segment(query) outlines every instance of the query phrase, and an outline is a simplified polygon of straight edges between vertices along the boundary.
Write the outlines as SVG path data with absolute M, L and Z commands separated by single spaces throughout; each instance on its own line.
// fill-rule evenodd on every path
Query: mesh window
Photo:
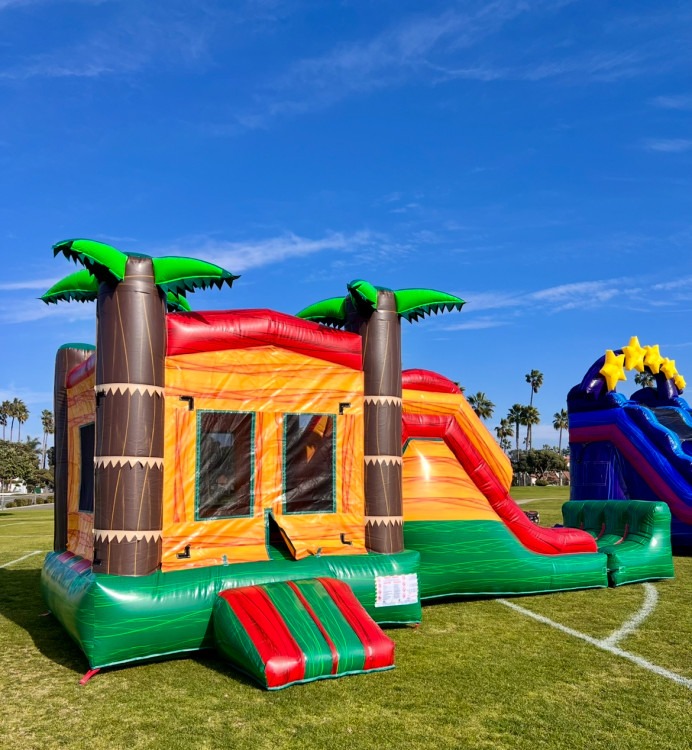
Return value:
M 93 512 L 94 506 L 94 470 L 95 438 L 95 427 L 94 422 L 80 427 L 80 452 L 81 460 L 80 475 L 79 512 Z
M 334 417 L 330 415 L 289 414 L 284 417 L 284 485 L 285 513 L 316 513 L 335 512 L 334 476 L 334 454 L 335 448 Z
M 201 519 L 252 515 L 253 486 L 252 481 L 254 458 L 254 419 L 252 414 L 227 412 L 202 412 L 199 416 L 199 433 L 197 479 L 198 497 L 197 516 Z

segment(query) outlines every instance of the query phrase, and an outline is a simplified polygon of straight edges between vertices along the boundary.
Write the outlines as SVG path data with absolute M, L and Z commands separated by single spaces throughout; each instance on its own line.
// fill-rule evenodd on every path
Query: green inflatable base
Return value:
M 671 542 L 671 515 L 669 507 L 664 502 L 629 500 L 597 501 L 568 501 L 561 507 L 566 526 L 584 529 L 596 539 L 599 551 L 607 555 L 610 585 L 615 586 L 652 580 L 670 579 L 674 577 L 674 571 Z
M 69 553 L 48 553 L 41 575 L 42 592 L 48 607 L 84 652 L 92 669 L 169 656 L 214 647 L 212 609 L 218 593 L 226 589 L 278 581 L 331 577 L 347 582 L 362 605 L 379 625 L 400 625 L 421 622 L 420 598 L 411 603 L 377 606 L 377 580 L 389 576 L 409 575 L 418 573 L 420 558 L 415 550 L 389 555 L 314 556 L 298 561 L 277 560 L 200 568 L 135 577 L 94 574 L 84 560 Z
M 406 548 L 418 551 L 422 557 L 419 578 L 421 600 L 450 596 L 492 596 L 541 593 L 608 586 L 606 554 L 588 553 L 553 555 L 539 554 L 526 549 L 504 524 L 496 521 L 409 521 L 404 523 L 404 540 Z

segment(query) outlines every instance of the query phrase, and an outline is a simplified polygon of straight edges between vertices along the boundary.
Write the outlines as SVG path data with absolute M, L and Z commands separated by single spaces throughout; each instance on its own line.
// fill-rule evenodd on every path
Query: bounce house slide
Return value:
M 472 595 L 532 593 L 607 585 L 606 556 L 598 553 L 594 538 L 578 528 L 543 528 L 532 523 L 510 496 L 511 467 L 507 458 L 454 384 L 442 377 L 426 371 L 416 370 L 404 372 L 403 436 L 404 530 L 406 547 L 421 552 L 421 597 L 425 599 L 452 594 Z
M 671 534 L 674 548 L 692 548 L 692 413 L 682 398 L 675 398 L 675 405 L 649 406 L 616 393 L 609 393 L 603 400 L 603 408 L 583 411 L 570 408 L 570 441 L 572 460 L 572 500 L 603 499 L 622 499 L 663 500 L 669 507 L 672 515 Z

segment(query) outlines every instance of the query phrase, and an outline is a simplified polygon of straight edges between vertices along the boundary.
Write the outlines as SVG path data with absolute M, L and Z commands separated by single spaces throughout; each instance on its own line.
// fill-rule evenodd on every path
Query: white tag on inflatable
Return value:
M 376 607 L 391 606 L 410 604 L 414 604 L 418 602 L 418 578 L 416 574 L 402 574 L 404 575 L 382 576 L 377 576 L 375 580 L 376 588 Z

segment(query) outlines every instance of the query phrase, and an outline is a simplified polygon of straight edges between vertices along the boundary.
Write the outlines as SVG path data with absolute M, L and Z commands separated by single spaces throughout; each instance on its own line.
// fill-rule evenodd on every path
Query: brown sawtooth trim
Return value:
M 402 515 L 402 509 L 399 499 L 401 495 L 402 477 L 402 465 L 391 463 L 369 463 L 364 465 L 365 496 L 369 498 L 365 516 L 393 516 L 398 517 Z
M 67 505 L 68 483 L 68 428 L 67 383 L 69 373 L 88 359 L 93 354 L 93 350 L 67 347 L 62 347 L 56 355 L 54 382 L 54 509 L 54 550 L 58 552 L 66 551 L 67 546 Z
M 162 456 L 164 443 L 164 399 L 161 395 L 135 392 L 123 393 L 113 391 L 97 394 L 99 417 L 96 434 L 96 456 Z
M 156 570 L 159 564 L 161 557 L 162 540 L 160 538 L 156 540 L 146 539 L 131 541 L 122 541 L 94 540 L 94 561 L 91 569 L 97 573 L 114 573 L 114 571 L 126 571 L 118 574 L 133 576 L 146 575 Z
M 150 258 L 131 257 L 127 259 L 125 278 L 114 286 L 102 283 L 99 288 L 97 309 L 96 422 L 96 457 L 123 457 L 123 463 L 96 460 L 94 528 L 107 532 L 111 530 L 126 531 L 160 530 L 162 523 L 163 469 L 158 460 L 163 455 L 164 397 L 132 388 L 110 388 L 110 384 L 163 387 L 166 341 L 165 296 L 154 284 L 153 266 Z M 107 533 L 95 540 L 94 570 L 117 575 L 146 575 L 159 568 L 161 543 L 146 539 L 129 541 L 125 538 L 103 538 Z M 132 457 L 157 460 L 131 461 Z
M 369 550 L 387 552 L 399 548 L 403 548 L 403 524 L 395 522 L 387 524 L 381 523 L 365 523 L 365 545 Z
M 386 455 L 401 456 L 402 442 L 402 404 L 365 403 L 364 407 L 364 446 L 365 454 L 373 456 L 380 455 Z
M 108 503 L 102 502 L 95 506 L 94 529 L 107 530 L 111 529 L 139 531 L 144 530 L 162 530 L 162 517 L 161 504 L 157 502 L 157 497 L 163 493 L 163 467 L 150 467 L 137 464 L 133 466 L 95 466 L 95 497 L 108 498 Z
M 363 340 L 364 398 L 364 452 L 368 459 L 364 464 L 365 492 L 365 517 L 381 517 L 400 518 L 403 513 L 402 488 L 402 473 L 401 456 L 402 391 L 401 380 L 401 321 L 396 309 L 394 293 L 388 290 L 379 290 L 376 310 L 368 318 L 359 320 L 359 331 Z M 373 552 L 390 553 L 403 551 L 403 528 L 400 523 L 366 523 L 366 547 Z M 349 317 L 356 312 L 352 306 L 348 309 Z

